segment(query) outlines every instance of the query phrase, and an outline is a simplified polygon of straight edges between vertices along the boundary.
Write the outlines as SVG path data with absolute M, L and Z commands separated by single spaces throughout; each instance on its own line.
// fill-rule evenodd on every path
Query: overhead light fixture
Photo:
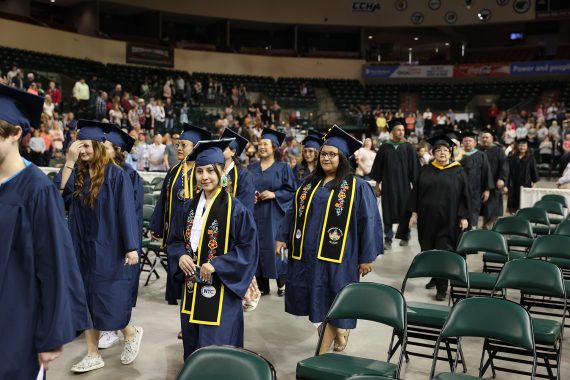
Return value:
M 374 36 L 370 35 L 369 34 L 368 39 L 373 39 L 373 37 Z
M 414 49 L 410 48 L 407 50 L 411 51 Z
M 449 46 L 451 44 L 449 42 L 445 42 L 445 46 Z
M 419 40 L 419 37 L 414 37 L 414 40 L 417 41 Z
M 55 0 L 50 0 L 51 3 L 55 3 Z

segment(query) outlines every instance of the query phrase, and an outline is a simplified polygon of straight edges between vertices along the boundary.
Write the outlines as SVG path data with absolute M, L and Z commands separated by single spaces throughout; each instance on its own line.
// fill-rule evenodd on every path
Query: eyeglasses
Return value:
M 444 147 L 438 147 L 434 149 L 434 153 L 445 152 L 443 153 L 448 153 L 451 151 L 448 148 Z
M 334 152 L 326 152 L 322 151 L 321 150 L 320 155 L 323 158 L 327 158 L 332 159 L 336 158 L 339 154 Z

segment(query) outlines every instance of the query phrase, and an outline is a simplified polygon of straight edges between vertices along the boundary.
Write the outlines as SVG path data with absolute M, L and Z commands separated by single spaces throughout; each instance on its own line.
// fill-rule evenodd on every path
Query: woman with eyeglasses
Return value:
M 304 181 L 307 178 L 315 171 L 318 159 L 318 152 L 322 144 L 322 134 L 317 132 L 309 132 L 308 136 L 302 141 L 302 150 L 300 162 L 293 168 L 296 180 L 296 186 L 300 186 Z
M 259 263 L 256 273 L 257 282 L 262 295 L 270 294 L 270 279 L 277 279 L 278 296 L 282 297 L 285 293 L 285 288 L 287 265 L 285 261 L 275 256 L 275 244 L 280 225 L 285 214 L 291 206 L 296 186 L 295 177 L 289 165 L 281 160 L 279 149 L 285 138 L 285 134 L 268 128 L 264 128 L 258 146 L 258 151 L 260 162 L 249 165 L 248 169 L 254 178 L 256 199 L 254 215 L 258 230 L 260 252 Z
M 176 279 L 183 283 L 181 313 L 181 325 L 185 359 L 199 348 L 212 345 L 230 345 L 243 348 L 244 338 L 244 323 L 242 300 L 252 280 L 258 262 L 258 249 L 256 225 L 251 214 L 239 200 L 231 195 L 231 191 L 225 179 L 224 168 L 225 160 L 223 151 L 235 140 L 225 139 L 213 141 L 200 141 L 187 159 L 195 162 L 195 174 L 201 190 L 193 199 L 185 202 L 183 212 L 174 215 L 169 247 L 171 255 L 178 261 Z
M 285 297 L 285 311 L 296 316 L 308 316 L 310 321 L 319 329 L 326 315 L 336 296 L 345 285 L 359 281 L 360 276 L 364 276 L 371 272 L 373 263 L 379 254 L 383 254 L 382 224 L 373 189 L 368 183 L 354 175 L 349 163 L 349 158 L 363 144 L 336 126 L 326 134 L 315 171 L 296 191 L 293 206 L 289 210 L 281 226 L 275 253 L 279 257 L 284 249 L 288 249 L 288 267 L 287 290 Z M 346 346 L 350 329 L 355 328 L 356 320 L 334 320 L 327 326 L 319 353 L 326 353 L 334 342 L 334 351 L 342 351 Z
M 453 251 L 456 247 L 460 233 L 469 227 L 468 221 L 470 214 L 470 193 L 467 175 L 459 162 L 450 160 L 453 155 L 454 143 L 445 133 L 426 140 L 432 145 L 434 159 L 431 163 L 421 167 L 418 177 L 410 195 L 409 209 L 412 213 L 409 223 L 410 227 L 417 223 L 419 243 L 422 251 L 437 249 Z M 446 299 L 448 281 L 444 279 L 431 279 L 426 286 L 427 289 L 437 288 L 436 300 L 441 301 Z

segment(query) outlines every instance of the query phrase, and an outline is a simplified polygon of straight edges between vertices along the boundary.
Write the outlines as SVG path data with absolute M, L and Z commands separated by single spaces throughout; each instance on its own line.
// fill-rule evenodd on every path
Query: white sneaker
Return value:
M 102 331 L 99 338 L 98 347 L 100 349 L 105 349 L 110 347 L 119 341 L 119 337 L 115 331 Z
M 77 373 L 83 373 L 98 369 L 104 367 L 104 362 L 101 355 L 97 355 L 93 356 L 89 355 L 85 355 L 82 360 L 71 367 L 71 371 Z
M 125 339 L 124 344 L 123 350 L 121 354 L 121 363 L 125 365 L 132 363 L 136 358 L 139 352 L 141 342 L 143 334 L 143 327 L 137 327 L 133 326 L 135 329 L 135 335 L 132 339 L 128 340 Z

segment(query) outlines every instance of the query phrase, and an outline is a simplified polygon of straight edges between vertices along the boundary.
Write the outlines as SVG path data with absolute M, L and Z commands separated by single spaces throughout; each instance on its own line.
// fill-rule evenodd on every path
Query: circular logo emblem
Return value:
M 513 5 L 513 10 L 516 12 L 520 14 L 525 13 L 529 11 L 531 6 L 531 1 L 529 0 L 514 0 Z
M 509 2 L 509 0 L 496 0 L 497 5 L 500 6 L 506 6 Z
M 214 297 L 216 294 L 216 289 L 212 286 L 208 285 L 210 286 L 206 286 L 202 287 L 201 291 L 201 295 L 204 297 L 209 299 L 210 298 Z
M 428 7 L 432 10 L 437 10 L 441 7 L 442 3 L 441 0 L 428 0 Z
M 491 19 L 492 15 L 492 14 L 491 10 L 487 9 L 483 9 L 478 13 L 478 17 L 481 22 L 487 22 Z
M 396 0 L 395 3 L 395 9 L 398 11 L 403 11 L 407 9 L 408 4 L 407 0 Z
M 448 24 L 452 24 L 456 23 L 458 17 L 456 12 L 454 11 L 449 11 L 445 13 L 444 17 L 444 21 Z
M 300 239 L 302 235 L 302 233 L 300 229 L 299 228 L 296 232 L 295 238 L 298 239 Z
M 412 24 L 417 25 L 418 25 L 422 24 L 424 20 L 424 16 L 422 12 L 414 12 L 411 16 L 411 20 Z
M 341 230 L 340 229 L 336 227 L 331 227 L 327 232 L 329 240 L 329 243 L 334 244 L 338 244 L 338 241 L 342 238 L 343 234 Z
M 181 189 L 177 192 L 177 197 L 180 201 L 184 201 L 184 190 L 183 188 Z

